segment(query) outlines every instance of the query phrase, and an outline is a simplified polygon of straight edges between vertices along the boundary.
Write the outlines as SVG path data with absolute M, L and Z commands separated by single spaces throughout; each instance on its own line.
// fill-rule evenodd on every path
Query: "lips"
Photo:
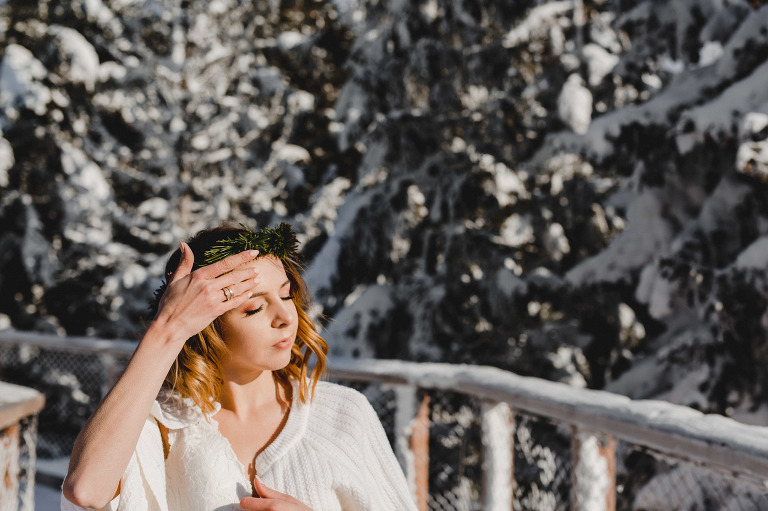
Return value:
M 278 349 L 285 349 L 290 348 L 293 344 L 294 340 L 292 335 L 281 340 L 272 346 L 275 348 Z

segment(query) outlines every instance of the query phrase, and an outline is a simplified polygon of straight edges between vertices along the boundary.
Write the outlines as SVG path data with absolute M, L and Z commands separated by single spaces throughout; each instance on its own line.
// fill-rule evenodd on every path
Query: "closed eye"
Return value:
M 246 316 L 252 316 L 262 311 L 264 307 L 263 303 L 256 309 L 250 310 L 246 310 L 245 312 Z M 293 299 L 293 295 L 290 295 L 286 297 L 281 297 L 281 300 L 285 301 L 289 301 Z
M 246 316 L 251 316 L 256 314 L 262 310 L 263 310 L 264 305 L 260 305 L 257 309 L 245 311 Z

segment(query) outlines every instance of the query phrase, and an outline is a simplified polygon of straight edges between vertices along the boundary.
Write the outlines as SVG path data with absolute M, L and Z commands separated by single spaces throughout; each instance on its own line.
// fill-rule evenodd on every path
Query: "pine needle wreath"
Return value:
M 214 263 L 234 254 L 247 250 L 258 250 L 260 256 L 270 254 L 282 259 L 297 259 L 298 242 L 295 233 L 290 225 L 284 222 L 269 228 L 253 231 L 241 224 L 244 231 L 233 238 L 222 239 L 206 251 L 204 256 L 206 265 Z

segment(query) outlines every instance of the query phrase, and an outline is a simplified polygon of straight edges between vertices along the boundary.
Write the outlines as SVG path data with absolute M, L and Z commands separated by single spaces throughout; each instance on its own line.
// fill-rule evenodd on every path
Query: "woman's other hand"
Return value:
M 281 493 L 268 487 L 256 476 L 254 479 L 254 488 L 261 498 L 247 497 L 241 500 L 240 505 L 241 509 L 245 511 L 312 511 L 310 508 L 291 496 Z
M 183 343 L 189 338 L 201 331 L 220 315 L 243 304 L 252 294 L 252 289 L 260 282 L 254 269 L 246 264 L 257 257 L 259 251 L 245 251 L 228 257 L 215 263 L 192 271 L 194 260 L 193 252 L 186 243 L 181 242 L 180 247 L 181 255 L 179 265 L 160 301 L 154 322 L 155 326 L 165 326 L 175 333 L 174 338 Z

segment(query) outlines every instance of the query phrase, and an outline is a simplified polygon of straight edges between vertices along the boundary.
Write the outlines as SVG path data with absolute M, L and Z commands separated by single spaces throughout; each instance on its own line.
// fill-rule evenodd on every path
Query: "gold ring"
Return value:
M 225 300 L 223 301 L 228 301 L 234 298 L 234 294 L 230 288 L 225 286 L 222 290 L 225 296 Z

